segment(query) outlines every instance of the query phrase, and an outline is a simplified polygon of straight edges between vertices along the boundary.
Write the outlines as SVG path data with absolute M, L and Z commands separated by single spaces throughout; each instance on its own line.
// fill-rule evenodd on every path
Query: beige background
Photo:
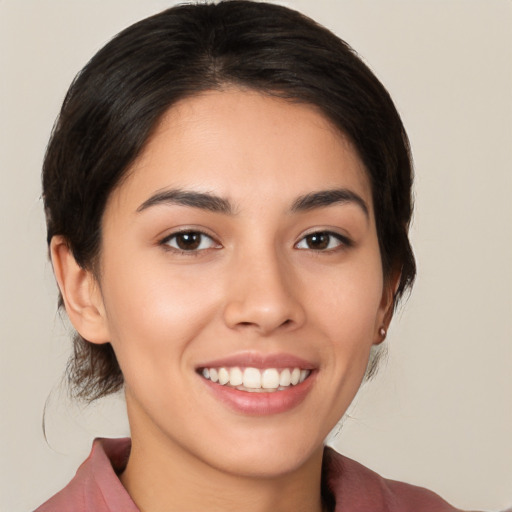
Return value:
M 313 16 L 353 45 L 387 86 L 395 100 L 411 138 L 415 158 L 417 206 L 412 236 L 420 273 L 411 299 L 394 321 L 388 339 L 390 357 L 376 379 L 361 392 L 340 434 L 333 441 L 340 450 L 387 476 L 430 487 L 461 508 L 496 510 L 512 505 L 512 83 L 512 2 L 505 0 L 373 0 L 300 0 L 285 2 Z M 173 3 L 161 0 L 0 0 L 0 268 L 1 276 L 0 309 L 0 511 L 29 511 L 64 485 L 87 454 L 92 437 L 127 434 L 121 399 L 115 398 L 91 408 L 80 408 L 67 401 L 60 382 L 70 344 L 55 309 L 56 291 L 46 253 L 39 180 L 41 160 L 51 126 L 72 77 L 107 39 L 126 25 Z M 48 444 L 43 435 L 41 423 L 45 401 Z

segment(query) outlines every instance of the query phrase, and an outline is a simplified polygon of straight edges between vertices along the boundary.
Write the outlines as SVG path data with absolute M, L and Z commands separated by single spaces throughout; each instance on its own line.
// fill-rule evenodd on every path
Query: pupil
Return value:
M 201 235 L 198 233 L 189 232 L 191 233 L 183 233 L 178 235 L 176 241 L 179 248 L 183 250 L 194 250 L 200 245 L 200 241 Z
M 329 235 L 324 233 L 316 233 L 307 236 L 307 242 L 309 247 L 316 250 L 323 249 L 327 248 L 329 243 Z

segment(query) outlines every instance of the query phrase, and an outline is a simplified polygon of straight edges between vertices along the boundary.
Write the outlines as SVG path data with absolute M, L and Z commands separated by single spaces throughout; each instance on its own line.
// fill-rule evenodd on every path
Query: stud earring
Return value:
M 379 334 L 383 339 L 385 338 L 387 333 L 385 328 L 383 327 L 382 326 L 379 330 Z

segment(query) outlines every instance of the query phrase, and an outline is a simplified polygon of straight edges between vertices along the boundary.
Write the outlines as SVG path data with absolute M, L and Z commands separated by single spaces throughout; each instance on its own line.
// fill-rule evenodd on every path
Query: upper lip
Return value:
M 298 368 L 307 370 L 311 370 L 315 369 L 317 365 L 304 359 L 291 354 L 285 353 L 264 354 L 253 352 L 245 352 L 224 357 L 202 363 L 196 366 L 197 369 L 204 368 L 235 367 L 251 367 L 260 369 L 271 368 Z

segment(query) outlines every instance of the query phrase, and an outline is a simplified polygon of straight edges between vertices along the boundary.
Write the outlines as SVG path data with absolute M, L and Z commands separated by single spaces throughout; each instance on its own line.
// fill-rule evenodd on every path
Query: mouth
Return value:
M 204 367 L 198 369 L 198 373 L 205 379 L 217 384 L 243 391 L 257 393 L 269 393 L 285 391 L 305 381 L 311 374 L 311 370 L 298 367 L 282 368 L 262 368 L 248 367 L 242 368 L 238 366 L 222 366 L 220 367 Z
M 318 366 L 310 362 L 289 354 L 268 354 L 244 353 L 213 361 L 205 362 L 196 367 L 196 373 L 212 396 L 238 414 L 264 416 L 288 412 L 299 406 L 306 398 L 314 386 L 318 372 Z

